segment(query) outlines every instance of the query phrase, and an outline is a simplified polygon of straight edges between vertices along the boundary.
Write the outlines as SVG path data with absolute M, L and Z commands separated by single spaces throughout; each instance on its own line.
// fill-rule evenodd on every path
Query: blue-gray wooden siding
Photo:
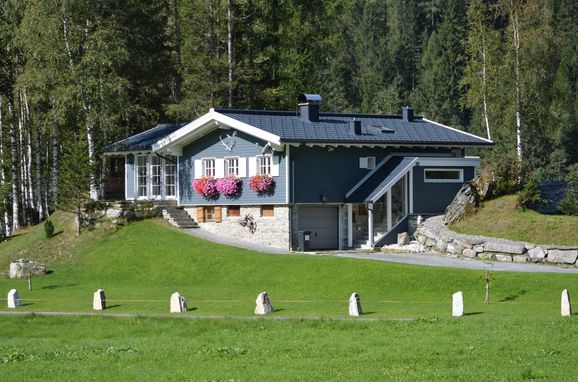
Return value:
M 194 162 L 199 159 L 206 158 L 214 158 L 237 157 L 253 158 L 261 154 L 266 142 L 238 131 L 235 140 L 235 144 L 230 152 L 221 142 L 220 137 L 226 138 L 227 134 L 231 134 L 235 130 L 215 130 L 183 148 L 183 153 L 179 163 L 179 179 L 180 195 L 179 204 L 184 205 L 213 205 L 286 204 L 286 168 L 285 153 L 276 152 L 273 154 L 279 157 L 279 176 L 274 177 L 275 187 L 273 194 L 269 195 L 260 195 L 249 188 L 249 165 L 247 160 L 247 176 L 243 178 L 242 193 L 238 198 L 231 199 L 221 195 L 215 200 L 207 200 L 195 192 L 192 186 L 194 179 Z
M 393 150 L 381 148 L 374 148 L 338 147 L 330 151 L 326 148 L 301 146 L 290 148 L 290 160 L 294 166 L 294 184 L 290 187 L 294 189 L 294 199 L 290 202 L 299 203 L 320 203 L 322 195 L 327 195 L 327 203 L 344 203 L 347 192 L 352 188 L 371 170 L 360 168 L 359 158 L 371 156 L 376 157 L 376 164 L 388 155 L 396 151 L 406 153 L 410 152 L 406 149 Z M 447 154 L 451 151 L 444 149 L 435 150 L 430 149 L 418 149 L 410 151 L 413 156 L 425 153 L 442 153 Z
M 446 208 L 451 202 L 464 183 L 424 183 L 424 168 L 431 168 L 464 169 L 464 182 L 468 181 L 474 178 L 475 174 L 475 167 L 451 167 L 429 166 L 413 168 L 413 197 L 414 201 L 413 208 L 414 214 L 439 214 L 444 213 Z
M 125 185 L 126 189 L 126 199 L 135 199 L 135 167 L 134 163 L 135 159 L 133 154 L 127 154 L 126 157 L 126 175 L 125 173 L 126 181 Z

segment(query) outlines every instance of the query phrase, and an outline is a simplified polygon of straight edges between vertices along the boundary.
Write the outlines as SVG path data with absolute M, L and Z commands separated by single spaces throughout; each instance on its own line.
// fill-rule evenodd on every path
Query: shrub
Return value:
M 51 238 L 54 236 L 54 232 L 55 228 L 51 220 L 49 219 L 44 222 L 44 230 L 47 238 Z
M 534 181 L 530 181 L 524 185 L 523 189 L 518 193 L 517 203 L 517 207 L 524 209 L 528 208 L 535 207 L 540 204 L 542 198 L 541 193 L 537 186 L 537 185 Z
M 502 195 L 513 194 L 519 190 L 519 181 L 522 177 L 522 172 L 517 158 L 515 154 L 496 154 L 488 158 L 485 164 L 486 169 L 491 173 L 493 186 L 492 189 L 491 197 L 497 197 Z
M 557 207 L 558 210 L 561 214 L 578 216 L 578 189 L 572 188 L 572 186 L 569 186 L 566 192 L 564 198 L 560 202 Z
M 571 184 L 575 184 L 578 185 L 578 163 L 575 163 L 567 167 L 567 173 L 565 177 L 565 180 Z

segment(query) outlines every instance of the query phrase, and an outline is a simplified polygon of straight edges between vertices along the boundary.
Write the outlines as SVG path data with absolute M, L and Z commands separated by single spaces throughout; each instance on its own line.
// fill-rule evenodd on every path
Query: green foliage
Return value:
M 43 225 L 46 237 L 47 238 L 49 239 L 53 237 L 55 228 L 53 223 L 51 219 L 47 219 L 44 223 Z
M 518 193 L 517 202 L 517 207 L 523 209 L 530 208 L 534 208 L 540 204 L 541 200 L 541 193 L 538 188 L 537 183 L 533 181 L 528 181 Z
M 561 214 L 568 215 L 578 216 L 578 189 L 569 187 L 566 191 L 564 197 L 560 202 L 557 207 L 558 210 Z
M 486 170 L 491 173 L 493 186 L 491 190 L 492 193 L 490 197 L 512 194 L 518 191 L 519 187 L 519 182 L 522 176 L 520 166 L 515 154 L 512 153 L 508 155 L 493 155 L 488 158 L 484 164 Z

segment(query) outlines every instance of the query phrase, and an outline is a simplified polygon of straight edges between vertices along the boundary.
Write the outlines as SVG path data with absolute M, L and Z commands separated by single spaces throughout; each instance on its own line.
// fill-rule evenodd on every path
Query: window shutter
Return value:
M 253 176 L 257 175 L 257 158 L 253 157 L 249 158 L 248 157 L 249 163 L 249 176 Z
M 215 161 L 215 178 L 223 178 L 224 176 L 224 159 L 222 158 L 217 158 Z
M 194 160 L 194 178 L 197 179 L 201 178 L 203 174 L 202 164 L 202 160 L 198 159 L 200 160 Z
M 202 206 L 198 206 L 197 209 L 197 222 L 203 223 L 204 221 L 204 208 Z
M 368 168 L 368 158 L 366 157 L 360 157 L 359 160 L 359 167 L 362 168 Z
M 221 223 L 222 221 L 222 207 L 218 206 L 217 205 L 214 209 L 214 219 L 216 223 Z
M 279 156 L 273 155 L 271 159 L 272 162 L 271 167 L 271 176 L 275 176 L 275 177 L 279 176 L 279 164 L 280 160 Z
M 241 158 L 238 158 L 238 165 L 239 177 L 246 177 L 247 175 L 247 167 L 246 169 L 247 158 L 243 157 L 239 157 Z

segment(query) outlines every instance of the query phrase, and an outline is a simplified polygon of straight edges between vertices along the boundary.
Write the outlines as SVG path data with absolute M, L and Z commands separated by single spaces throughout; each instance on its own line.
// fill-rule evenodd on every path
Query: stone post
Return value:
M 105 293 L 103 289 L 99 289 L 94 293 L 93 298 L 93 310 L 102 310 L 106 309 L 106 306 Z
M 271 302 L 267 292 L 262 292 L 257 296 L 256 303 L 255 314 L 259 315 L 263 315 L 273 313 L 274 309 Z
M 360 301 L 360 297 L 358 293 L 354 293 L 350 296 L 349 303 L 349 315 L 352 316 L 359 316 L 363 314 Z
M 171 295 L 170 300 L 170 312 L 173 313 L 177 313 L 186 312 L 187 310 L 187 306 L 185 298 L 181 296 L 179 292 L 176 292 Z
M 568 317 L 572 315 L 571 308 L 571 304 L 568 290 L 564 289 L 562 292 L 561 299 L 561 316 L 568 316 Z
M 8 308 L 16 308 L 21 305 L 19 295 L 16 289 L 12 289 L 8 292 L 7 299 Z
M 458 291 L 452 295 L 452 316 L 456 317 L 460 317 L 464 315 L 463 295 L 461 291 Z

